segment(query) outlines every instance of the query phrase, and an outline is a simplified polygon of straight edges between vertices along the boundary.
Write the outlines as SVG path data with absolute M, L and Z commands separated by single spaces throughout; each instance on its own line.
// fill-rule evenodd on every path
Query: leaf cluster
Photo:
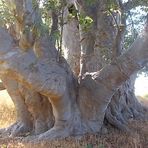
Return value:
M 8 1 L 0 0 L 0 26 L 3 26 L 11 24 L 13 22 L 14 22 L 15 19 L 14 14 L 14 10 L 15 6 L 13 5 L 14 4 Z
M 83 15 L 84 14 L 80 14 L 79 17 L 78 21 L 79 19 L 79 23 L 84 31 L 86 31 L 92 26 L 93 20 L 91 17 Z

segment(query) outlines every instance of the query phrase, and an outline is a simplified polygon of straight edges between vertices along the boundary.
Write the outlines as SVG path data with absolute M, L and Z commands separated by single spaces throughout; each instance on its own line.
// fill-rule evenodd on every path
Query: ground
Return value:
M 74 138 L 72 137 L 61 140 L 50 141 L 45 141 L 41 143 L 35 143 L 37 144 L 31 143 L 21 143 L 22 139 L 16 138 L 18 139 L 12 139 L 10 138 L 4 139 L 0 137 L 0 148 L 31 148 L 81 148 L 148 148 L 148 120 L 146 121 L 131 121 L 133 120 L 129 121 L 129 126 L 131 130 L 130 134 L 123 133 L 111 127 L 109 130 L 108 134 L 102 135 L 88 135 L 81 137 Z M 15 122 L 16 116 L 14 106 L 10 98 L 6 92 L 7 91 L 0 91 L 0 128 L 6 127 L 10 125 L 11 123 Z M 139 97 L 140 101 L 146 106 L 148 107 L 148 95 L 145 97 Z M 148 117 L 148 112 L 147 115 Z

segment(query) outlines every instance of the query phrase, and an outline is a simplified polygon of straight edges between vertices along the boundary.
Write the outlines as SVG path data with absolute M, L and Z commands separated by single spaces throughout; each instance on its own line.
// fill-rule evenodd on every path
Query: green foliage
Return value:
M 119 8 L 116 0 L 107 0 L 107 9 L 111 11 L 118 10 Z
M 133 3 L 133 5 L 136 4 L 140 6 L 140 5 L 142 6 L 146 5 L 145 6 L 147 5 L 148 7 L 148 1 L 146 0 L 134 0 Z
M 60 5 L 60 4 L 59 0 L 44 0 L 43 3 L 44 8 L 48 11 L 55 9 L 57 9 Z
M 129 11 L 126 15 L 127 18 L 126 19 L 127 24 L 126 29 L 124 41 L 124 46 L 126 49 L 130 47 L 129 46 L 134 42 L 134 40 L 137 38 L 138 32 L 139 34 L 142 29 L 145 23 L 145 17 L 146 13 L 145 9 L 142 9 L 145 7 L 139 7 L 134 9 L 133 9 Z
M 49 33 L 49 26 L 47 26 L 47 25 L 42 23 L 40 26 L 35 28 L 37 35 L 36 33 L 36 37 L 39 37 Z
M 126 33 L 124 41 L 124 45 L 125 49 L 128 49 L 131 44 L 133 43 L 136 38 L 138 34 L 136 30 L 134 28 L 133 31 L 135 33 L 130 34 L 127 30 Z M 134 34 L 136 35 L 133 35 Z
M 13 21 L 14 23 L 15 18 L 14 15 L 14 11 L 15 5 L 14 7 L 13 3 L 11 3 L 8 1 L 0 0 L 0 26 L 3 26 L 11 24 Z
M 62 5 L 60 0 L 42 0 L 42 2 L 37 4 L 38 6 L 39 4 L 39 10 L 41 14 L 41 18 L 42 18 L 41 22 L 39 21 L 34 23 L 36 24 L 33 25 L 33 29 L 34 31 L 36 36 L 39 37 L 43 35 L 44 34 L 48 34 L 51 28 L 51 23 L 52 25 L 51 20 L 52 22 L 51 17 L 51 11 L 57 11 L 55 12 L 59 13 L 57 12 L 61 10 L 61 5 Z M 34 6 L 36 6 L 36 3 L 34 3 Z M 54 36 L 57 37 L 57 35 Z M 35 1 L 37 0 L 33 0 Z
M 102 144 L 100 144 L 98 148 L 104 148 L 106 147 Z
M 58 30 L 54 32 L 54 40 L 55 38 L 58 42 L 60 40 L 61 36 L 60 31 Z
M 106 12 L 105 13 L 109 16 L 111 16 L 114 20 L 115 22 L 116 20 L 115 21 L 116 18 L 116 14 L 119 13 L 117 14 L 121 13 L 120 10 L 121 12 L 119 5 L 116 0 L 107 0 L 107 5 Z M 115 15 L 114 16 L 114 14 L 115 14 Z M 116 25 L 117 27 L 117 24 Z
M 84 31 L 88 31 L 91 26 L 92 26 L 93 20 L 92 18 L 84 14 L 78 12 L 75 7 L 74 5 L 71 5 L 68 9 L 69 12 L 68 19 L 69 20 L 73 18 L 77 18 L 79 23 Z
M 93 145 L 91 144 L 87 144 L 87 147 L 85 148 L 93 148 Z
M 86 148 L 94 148 L 93 144 L 87 144 Z M 99 148 L 105 148 L 103 144 L 99 144 L 97 147 Z M 95 147 L 96 147 L 96 146 Z
M 138 7 L 131 10 L 126 14 L 127 16 L 126 22 L 127 22 L 126 30 L 124 40 L 124 45 L 125 49 L 128 49 L 137 37 L 138 36 L 138 32 L 139 34 L 143 28 L 143 27 L 145 23 L 145 17 L 148 11 L 147 12 L 148 8 L 143 6 L 142 7 Z M 148 74 L 148 66 L 145 66 L 143 69 L 138 72 L 138 74 L 142 74 L 144 73 L 146 77 Z M 141 2 L 143 2 L 142 0 Z
M 74 5 L 71 5 L 68 9 L 69 13 L 68 17 L 69 19 L 73 18 L 77 18 L 78 14 L 78 9 L 77 11 Z
M 47 31 L 47 30 L 49 31 L 51 27 L 51 11 L 55 11 L 60 17 L 62 9 L 65 7 L 65 2 L 64 0 L 60 1 L 62 0 L 43 0 L 42 3 L 42 4 L 40 8 L 41 13 L 42 17 L 42 20 L 44 25 L 42 25 L 43 29 L 43 31 Z
M 81 13 L 79 16 L 79 23 L 81 26 L 83 30 L 87 31 L 91 26 L 93 22 L 93 19 L 91 17 L 82 15 Z
M 97 0 L 85 0 L 86 5 L 89 6 L 95 5 L 97 2 Z

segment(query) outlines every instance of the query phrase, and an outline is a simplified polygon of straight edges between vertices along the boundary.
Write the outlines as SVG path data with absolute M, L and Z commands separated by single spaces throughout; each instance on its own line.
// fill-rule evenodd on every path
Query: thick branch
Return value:
M 80 95 L 79 93 L 80 108 L 82 115 L 86 120 L 90 121 L 94 121 L 94 123 L 97 119 L 99 122 L 97 122 L 97 127 L 101 127 L 103 123 L 105 113 L 108 106 L 113 96 L 119 87 L 127 80 L 128 80 L 131 75 L 141 69 L 148 61 L 148 37 L 147 33 L 148 31 L 145 31 L 144 34 L 139 37 L 128 51 L 124 54 L 119 57 L 113 62 L 110 64 L 106 66 L 100 71 L 92 73 L 86 73 L 80 82 Z M 110 118 L 110 114 L 107 114 L 108 119 L 111 123 L 116 125 L 119 129 L 126 130 L 126 128 L 121 124 L 116 122 L 114 117 Z M 97 113 L 94 116 L 94 113 L 91 108 L 95 108 Z M 88 114 L 86 114 L 86 107 L 87 109 Z
M 56 43 L 56 39 L 55 35 L 58 30 L 58 16 L 55 11 L 52 11 L 52 23 L 50 35 L 50 40 L 53 44 L 54 46 Z
M 80 71 L 80 58 L 81 52 L 80 41 L 79 26 L 78 28 L 79 24 L 78 20 L 75 16 L 75 18 L 71 18 L 69 21 L 68 16 L 68 15 L 70 12 L 70 8 L 69 8 L 65 10 L 64 17 L 64 22 L 66 22 L 66 23 L 63 27 L 63 40 L 64 52 L 64 56 L 69 64 L 74 73 L 74 74 L 78 76 Z M 72 9 L 75 9 L 73 5 Z
M 131 75 L 139 70 L 144 67 L 144 66 L 148 61 L 148 28 L 146 27 L 144 32 L 138 37 L 131 47 L 126 53 L 119 57 L 109 65 L 108 65 L 105 67 L 100 71 L 93 74 L 92 75 L 93 79 L 99 83 L 103 84 L 105 87 L 103 88 L 107 89 L 104 91 L 113 92 L 114 93 L 117 88 L 131 76 Z M 111 94 L 109 93 L 105 92 L 107 93 L 105 94 Z M 101 89 L 103 89 L 102 87 Z M 110 95 L 109 97 L 111 97 Z

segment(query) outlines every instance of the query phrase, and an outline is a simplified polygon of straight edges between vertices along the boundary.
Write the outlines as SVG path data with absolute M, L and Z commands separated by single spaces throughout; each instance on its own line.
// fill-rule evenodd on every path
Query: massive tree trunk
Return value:
M 15 106 L 17 114 L 17 121 L 11 126 L 3 130 L 3 135 L 17 136 L 21 136 L 26 134 L 28 133 L 35 134 L 39 134 L 44 132 L 52 127 L 54 122 L 54 116 L 53 118 L 52 108 L 50 103 L 45 96 L 40 94 L 41 93 L 36 92 L 32 89 L 29 88 L 29 89 L 24 85 L 13 79 L 14 78 L 10 76 L 5 73 L 0 77 L 12 100 Z M 2 41 L 1 43 L 5 45 L 7 46 L 7 42 Z M 11 38 L 7 38 L 8 40 Z M 5 50 L 7 49 L 6 47 Z
M 74 59 L 70 59 L 69 63 L 74 63 L 74 65 L 70 65 L 72 70 L 70 68 L 66 61 L 63 57 L 58 58 L 58 53 L 55 45 L 54 32 L 57 28 L 57 24 L 58 22 L 56 13 L 52 11 L 52 27 L 50 35 L 44 32 L 37 38 L 33 34 L 30 28 L 26 38 L 26 34 L 22 34 L 24 27 L 31 27 L 35 20 L 40 20 L 40 15 L 36 12 L 34 17 L 25 21 L 26 25 L 20 27 L 19 46 L 13 40 L 13 39 L 5 29 L 0 28 L 0 74 L 3 82 L 13 100 L 17 110 L 18 116 L 18 122 L 9 128 L 10 134 L 16 136 L 26 133 L 31 132 L 32 135 L 41 134 L 35 138 L 39 140 L 66 137 L 70 135 L 78 135 L 88 133 L 93 133 L 100 132 L 105 118 L 112 124 L 123 130 L 127 130 L 125 126 L 124 127 L 125 120 L 134 115 L 136 117 L 141 110 L 134 97 L 132 83 L 126 82 L 124 85 L 123 83 L 128 80 L 130 76 L 142 68 L 148 61 L 148 30 L 146 26 L 143 32 L 127 52 L 117 57 L 112 58 L 116 37 L 116 31 L 113 26 L 111 18 L 104 13 L 106 9 L 106 1 L 87 6 L 84 2 L 79 1 L 77 8 L 80 12 L 88 16 L 92 17 L 94 21 L 91 27 L 86 32 L 80 24 L 78 31 L 75 20 L 64 26 L 66 31 L 66 26 L 70 32 L 72 28 L 80 33 L 80 44 L 78 40 L 67 45 L 66 38 L 75 38 L 75 36 L 79 36 L 73 33 L 72 36 L 68 36 L 66 32 L 63 36 L 65 45 L 67 48 L 68 53 L 74 54 Z M 32 12 L 33 7 L 29 7 L 27 10 L 28 18 L 32 17 L 29 12 Z M 77 63 L 77 55 L 81 57 L 81 66 Z M 76 76 L 80 70 L 80 79 L 78 84 Z M 106 52 L 109 54 L 102 54 L 101 50 Z M 23 9 L 28 8 L 27 3 Z M 72 51 L 79 52 L 75 55 Z M 109 55 L 103 58 L 102 55 Z M 70 50 L 74 48 L 76 47 L 76 50 Z M 9 76 L 9 80 L 5 79 Z M 81 56 L 79 51 L 80 46 Z M 115 51 L 114 51 L 114 53 L 120 53 Z M 72 69 L 75 73 L 75 77 L 74 75 Z
M 126 19 L 124 14 L 124 10 L 122 8 L 122 3 L 118 3 L 118 5 L 121 9 L 121 16 L 116 16 L 120 14 L 113 13 L 109 15 L 105 13 L 108 9 L 107 2 L 101 0 L 99 4 L 92 5 L 88 5 L 81 1 L 76 6 L 79 11 L 84 14 L 93 18 L 93 22 L 92 27 L 88 29 L 83 31 L 83 26 L 80 26 L 81 29 L 80 34 L 81 39 L 75 45 L 72 41 L 71 47 L 64 49 L 67 51 L 68 49 L 67 55 L 69 64 L 78 62 L 76 65 L 79 65 L 79 59 L 72 59 L 70 55 L 81 54 L 81 70 L 80 75 L 82 75 L 86 72 L 94 72 L 102 69 L 109 62 L 122 54 L 124 49 L 123 45 L 123 41 L 124 33 L 126 26 Z M 128 130 L 126 126 L 127 120 L 130 118 L 138 118 L 143 117 L 143 109 L 135 96 L 134 91 L 134 85 L 136 74 L 132 75 L 116 92 L 112 98 L 107 108 L 106 112 L 105 117 L 110 124 L 124 131 Z M 66 35 L 69 30 L 68 36 L 63 36 L 65 42 L 69 40 L 73 41 L 73 35 L 78 33 L 78 29 L 77 24 L 71 23 L 64 25 L 66 31 Z M 69 47 L 69 41 L 64 43 Z M 120 20 L 114 20 L 118 17 L 121 17 Z M 72 66 L 73 72 L 76 69 Z M 77 45 L 77 48 L 74 47 Z M 75 20 L 76 22 L 76 17 Z M 73 22 L 74 18 L 72 21 Z M 71 33 L 72 30 L 72 35 Z M 78 51 L 79 48 L 79 53 Z
M 17 114 L 17 120 L 14 124 L 7 128 L 2 130 L 3 134 L 3 135 L 16 136 L 20 136 L 28 134 L 34 134 L 36 135 L 42 133 L 46 131 L 52 127 L 54 123 L 54 119 L 52 111 L 52 108 L 50 103 L 45 96 L 31 89 L 29 89 L 24 85 L 23 85 L 6 74 L 2 74 L 0 78 L 1 78 L 3 84 L 7 90 L 15 106 Z M 37 7 L 34 11 L 32 1 L 21 1 L 15 0 L 16 8 L 16 23 L 13 29 L 14 30 L 13 32 L 9 29 L 10 34 L 13 36 L 14 40 L 18 40 L 19 42 L 14 46 L 19 46 L 20 48 L 20 52 L 24 53 L 32 48 L 34 43 L 34 51 L 39 57 L 39 52 L 35 46 L 38 46 L 33 42 L 36 42 L 34 33 L 31 29 L 34 24 L 39 21 L 40 17 Z M 5 50 L 7 50 L 10 46 L 6 40 L 6 42 L 1 40 L 0 42 L 5 46 Z M 12 42 L 12 39 L 8 36 L 5 37 Z

